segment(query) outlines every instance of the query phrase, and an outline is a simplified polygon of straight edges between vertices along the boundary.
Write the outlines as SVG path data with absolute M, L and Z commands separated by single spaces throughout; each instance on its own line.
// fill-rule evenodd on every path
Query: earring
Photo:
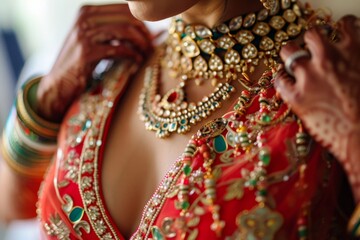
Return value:
M 260 1 L 266 9 L 270 10 L 272 12 L 276 11 L 277 7 L 278 9 L 279 4 L 278 0 L 260 0 Z

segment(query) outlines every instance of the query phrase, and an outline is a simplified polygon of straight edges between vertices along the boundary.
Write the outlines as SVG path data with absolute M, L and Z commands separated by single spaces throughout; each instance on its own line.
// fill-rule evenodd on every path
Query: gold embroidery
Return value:
M 54 181 L 54 186 L 63 210 L 67 215 L 77 235 L 81 236 L 84 231 L 89 234 L 92 229 L 99 238 L 105 240 L 120 239 L 105 212 L 105 208 L 99 193 L 98 165 L 99 149 L 102 145 L 102 138 L 104 128 L 115 99 L 125 85 L 129 76 L 138 67 L 135 65 L 123 64 L 114 70 L 104 81 L 104 87 L 102 93 L 95 95 L 88 93 L 84 95 L 80 101 L 80 113 L 72 117 L 68 122 L 66 140 L 67 145 L 65 149 L 69 148 L 69 152 L 65 155 L 63 154 L 59 155 L 56 164 L 56 175 Z M 48 235 L 55 236 L 59 239 L 69 240 L 71 232 L 57 213 L 49 221 L 43 225 Z M 75 206 L 72 197 L 67 194 L 61 195 L 60 188 L 68 187 L 70 183 L 78 185 L 79 192 L 84 206 Z M 81 147 L 82 144 L 82 151 L 80 155 L 71 149 L 77 147 Z M 64 171 L 63 179 L 59 178 L 59 170 Z M 84 215 L 88 216 L 89 222 L 83 220 Z M 63 150 L 59 150 L 58 153 L 63 153 Z
M 274 236 L 281 226 L 283 222 L 282 216 L 278 213 L 269 209 L 268 207 L 264 206 L 256 206 L 250 211 L 244 211 L 238 215 L 237 220 L 237 224 L 240 229 L 241 234 L 240 234 L 243 239 L 255 239 L 270 240 L 274 239 Z
M 65 194 L 63 198 L 64 202 L 65 202 L 62 206 L 63 211 L 66 213 L 69 219 L 73 225 L 73 228 L 79 237 L 80 236 L 82 235 L 81 229 L 82 229 L 87 233 L 91 232 L 90 231 L 90 227 L 89 223 L 83 220 L 82 220 L 84 213 L 84 209 L 78 206 L 74 206 L 73 200 L 69 195 Z
M 70 231 L 64 222 L 63 222 L 58 214 L 57 214 L 53 216 L 52 216 L 49 221 L 44 224 L 44 228 L 46 232 L 47 235 L 57 237 L 57 239 L 62 240 L 70 240 Z

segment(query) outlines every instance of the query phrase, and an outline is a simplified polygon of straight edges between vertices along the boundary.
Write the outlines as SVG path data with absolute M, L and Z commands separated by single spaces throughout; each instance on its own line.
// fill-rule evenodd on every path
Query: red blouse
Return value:
M 281 103 L 265 114 L 272 119 L 267 119 L 261 109 L 264 99 L 271 103 L 278 102 L 271 86 L 267 91 L 249 100 L 244 92 L 238 97 L 249 104 L 245 112 L 231 111 L 221 119 L 217 119 L 204 126 L 185 148 L 184 154 L 173 165 L 144 209 L 141 223 L 131 239 L 316 239 L 328 239 L 333 233 L 338 191 L 339 167 L 316 143 L 306 138 L 295 116 L 291 113 L 286 105 Z M 85 94 L 72 106 L 64 120 L 59 136 L 59 147 L 54 161 L 43 183 L 39 200 L 39 216 L 41 220 L 45 239 L 124 239 L 114 223 L 105 205 L 101 187 L 101 169 L 106 138 L 114 109 L 126 87 L 127 82 L 137 67 L 129 64 L 123 64 L 117 68 L 103 84 Z

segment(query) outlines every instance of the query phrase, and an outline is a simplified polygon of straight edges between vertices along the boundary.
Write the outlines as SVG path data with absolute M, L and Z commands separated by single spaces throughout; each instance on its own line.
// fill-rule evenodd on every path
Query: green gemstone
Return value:
M 183 125 L 187 124 L 187 120 L 186 119 L 182 119 L 180 122 L 181 125 Z
M 304 237 L 308 236 L 307 228 L 305 226 L 301 226 L 298 230 L 298 236 L 300 237 Z
M 269 165 L 271 158 L 269 151 L 265 149 L 264 149 L 260 151 L 259 156 L 260 161 L 262 161 L 265 166 Z
M 264 189 L 260 190 L 258 192 L 259 197 L 260 196 L 267 196 L 267 191 Z
M 158 227 L 152 227 L 152 236 L 154 240 L 161 240 L 165 239 L 161 231 Z
M 220 135 L 216 137 L 215 138 L 213 142 L 213 145 L 215 152 L 220 153 L 222 153 L 226 151 L 228 147 L 227 144 L 226 140 L 225 140 L 224 136 Z
M 154 129 L 157 130 L 161 128 L 161 123 L 157 122 L 154 126 Z
M 186 176 L 189 176 L 192 170 L 192 169 L 190 165 L 186 165 L 183 167 L 183 171 Z
M 190 207 L 190 203 L 187 201 L 185 201 L 181 203 L 181 208 L 182 210 L 186 210 Z
M 261 155 L 261 160 L 266 166 L 269 165 L 270 161 L 271 160 L 270 155 L 263 155 L 262 157 Z
M 257 180 L 255 179 L 250 179 L 249 182 L 250 186 L 256 186 L 257 182 Z
M 268 115 L 266 114 L 262 116 L 261 119 L 262 122 L 269 123 L 271 121 L 271 117 Z
M 169 127 L 169 131 L 172 132 L 174 132 L 177 128 L 177 122 L 173 122 L 175 123 L 171 123 Z
M 83 126 L 82 127 L 82 131 L 86 131 L 85 130 L 90 128 L 92 124 L 92 121 L 91 120 L 87 120 Z
M 76 222 L 80 221 L 84 213 L 84 209 L 83 209 L 79 207 L 75 207 L 75 209 L 74 207 L 69 215 L 69 218 L 72 223 L 76 223 Z

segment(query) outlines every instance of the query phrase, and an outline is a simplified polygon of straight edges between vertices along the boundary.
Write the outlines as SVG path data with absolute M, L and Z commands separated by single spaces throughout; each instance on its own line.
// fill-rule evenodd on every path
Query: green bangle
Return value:
M 41 163 L 46 162 L 47 163 L 52 156 L 46 156 L 44 155 L 42 156 L 30 150 L 24 146 L 19 144 L 18 143 L 17 138 L 13 136 L 12 137 L 8 136 L 7 139 L 7 143 L 3 143 L 12 159 L 19 164 L 30 167 L 31 166 L 37 165 Z
M 39 81 L 40 83 L 41 78 L 39 77 L 31 80 L 24 84 L 17 97 L 16 103 L 16 107 L 18 116 L 27 128 L 28 128 L 37 135 L 47 137 L 45 138 L 53 139 L 54 142 L 56 142 L 57 136 L 60 126 L 59 124 L 48 121 L 44 119 L 37 115 L 33 108 L 36 105 L 34 99 L 36 99 L 36 94 Z
M 6 148 L 4 143 L 4 139 L 6 139 L 3 134 L 2 140 L 2 144 L 0 144 L 0 149 L 2 154 L 1 154 L 3 159 L 12 170 L 16 173 L 26 177 L 37 178 L 42 177 L 46 171 L 47 167 L 48 166 L 41 165 L 34 167 L 29 168 L 19 164 L 17 162 L 13 161 Z

